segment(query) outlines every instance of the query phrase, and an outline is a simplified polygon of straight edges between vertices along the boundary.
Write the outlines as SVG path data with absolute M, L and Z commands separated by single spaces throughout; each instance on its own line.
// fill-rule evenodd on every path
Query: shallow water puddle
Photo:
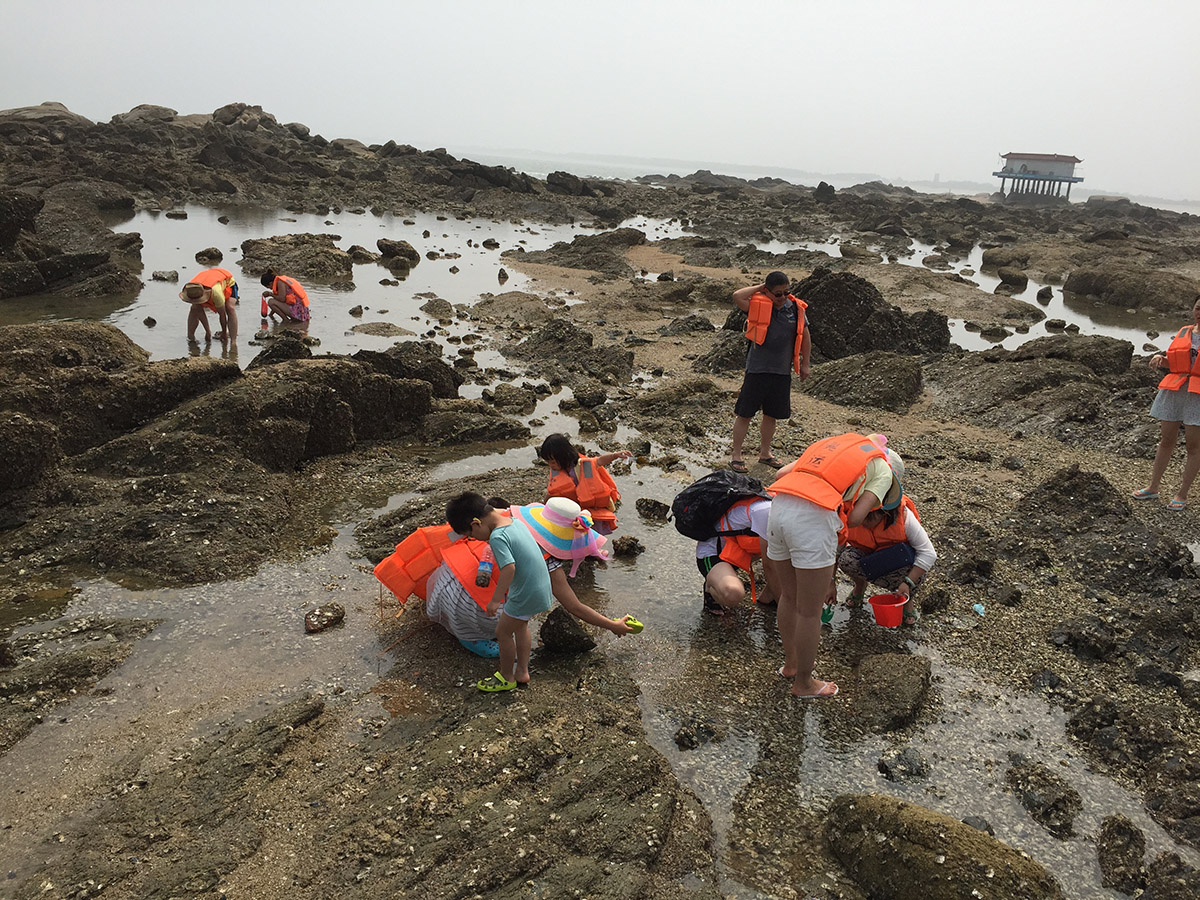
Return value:
M 160 770 L 186 748 L 219 730 L 260 716 L 277 702 L 308 692 L 353 698 L 370 688 L 391 665 L 391 657 L 379 655 L 376 581 L 347 555 L 353 548 L 353 528 L 344 528 L 327 552 L 293 564 L 272 564 L 247 579 L 188 588 L 130 591 L 101 580 L 82 582 L 59 620 L 17 630 L 16 635 L 36 633 L 81 616 L 165 620 L 152 633 L 134 643 L 131 655 L 91 691 L 55 708 L 50 716 L 0 759 L 4 782 L 13 786 L 0 809 L 3 826 L 11 826 L 0 845 L 0 870 L 15 869 L 43 837 L 80 811 L 73 805 L 81 797 L 104 796 L 134 774 Z M 347 608 L 345 624 L 316 635 L 304 634 L 304 613 L 331 600 Z M 129 756 L 144 751 L 145 759 Z

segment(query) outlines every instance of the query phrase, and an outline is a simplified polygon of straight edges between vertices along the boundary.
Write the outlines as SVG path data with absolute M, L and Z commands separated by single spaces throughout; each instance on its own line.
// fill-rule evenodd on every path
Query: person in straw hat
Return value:
M 185 284 L 178 297 L 190 306 L 187 323 L 188 340 L 194 343 L 197 327 L 203 325 L 206 343 L 211 341 L 212 335 L 205 310 L 213 311 L 219 318 L 220 329 L 216 338 L 236 343 L 238 327 L 236 308 L 238 297 L 238 287 L 232 273 L 224 268 L 215 267 L 199 272 Z

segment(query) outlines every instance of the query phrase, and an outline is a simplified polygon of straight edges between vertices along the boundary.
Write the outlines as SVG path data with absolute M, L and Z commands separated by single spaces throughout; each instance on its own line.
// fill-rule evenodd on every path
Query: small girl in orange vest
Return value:
M 543 503 L 556 496 L 566 497 L 576 502 L 592 516 L 595 530 L 601 534 L 611 534 L 617 528 L 616 503 L 621 497 L 611 476 L 605 467 L 617 459 L 632 458 L 632 451 L 626 450 L 604 454 L 591 458 L 582 456 L 564 434 L 552 434 L 546 438 L 538 451 L 538 457 L 547 462 L 550 470 L 550 477 Z
M 306 290 L 296 279 L 276 273 L 271 267 L 261 275 L 260 283 L 269 290 L 262 292 L 263 307 L 262 314 L 264 319 L 269 315 L 277 314 L 285 320 L 307 323 L 310 319 L 309 301 Z

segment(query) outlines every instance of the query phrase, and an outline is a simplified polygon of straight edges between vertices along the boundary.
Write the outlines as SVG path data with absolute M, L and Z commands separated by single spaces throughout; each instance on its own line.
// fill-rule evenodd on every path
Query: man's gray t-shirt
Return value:
M 746 360 L 745 372 L 749 374 L 779 374 L 786 375 L 792 372 L 796 334 L 796 316 L 798 307 L 789 299 L 782 307 L 772 309 L 771 319 L 765 339 L 761 345 L 750 342 Z

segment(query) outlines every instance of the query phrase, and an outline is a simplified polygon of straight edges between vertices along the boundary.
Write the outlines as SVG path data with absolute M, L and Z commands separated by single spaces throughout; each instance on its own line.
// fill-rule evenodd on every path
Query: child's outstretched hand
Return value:
M 612 620 L 614 624 L 613 631 L 616 635 L 621 636 L 640 633 L 643 629 L 643 624 L 631 615 L 626 615 L 620 619 Z

